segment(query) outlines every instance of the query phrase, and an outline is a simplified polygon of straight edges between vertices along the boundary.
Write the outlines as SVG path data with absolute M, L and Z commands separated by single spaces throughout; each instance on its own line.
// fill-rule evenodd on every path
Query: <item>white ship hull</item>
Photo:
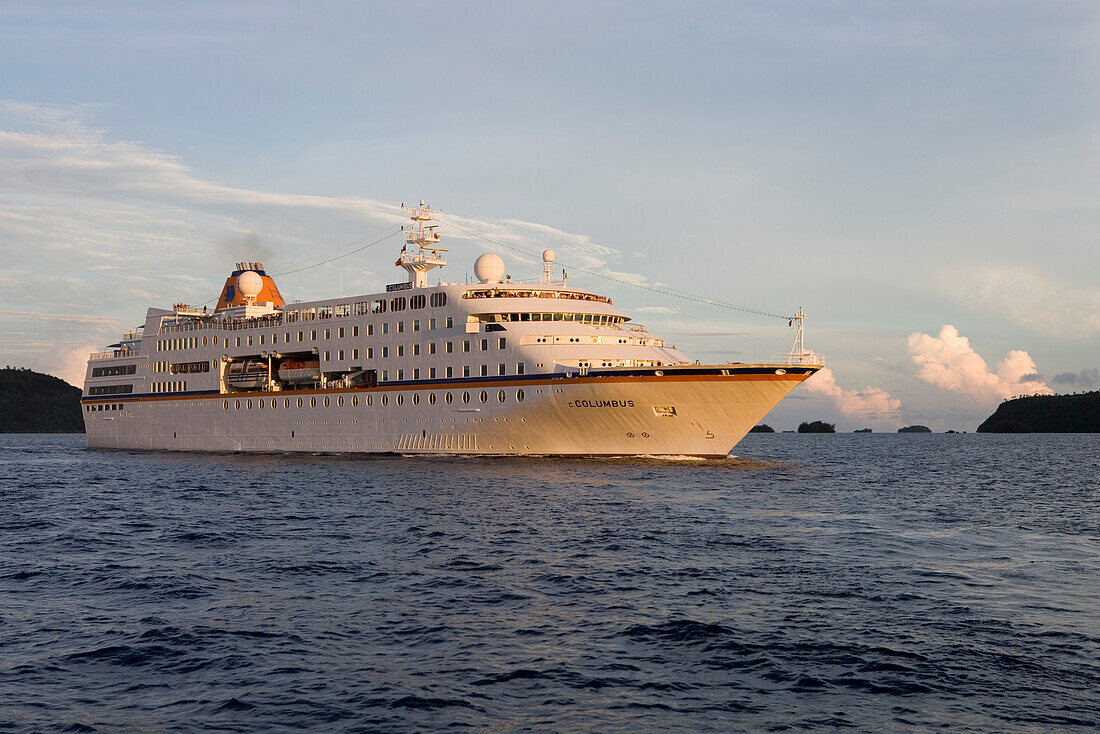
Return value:
M 664 369 L 640 374 L 572 377 L 529 376 L 524 379 L 483 380 L 416 386 L 381 386 L 353 389 L 296 390 L 114 399 L 117 410 L 87 414 L 88 445 L 93 448 L 240 452 L 298 452 L 440 454 L 511 454 L 599 456 L 652 455 L 725 456 L 791 389 L 818 369 L 814 366 L 739 365 Z

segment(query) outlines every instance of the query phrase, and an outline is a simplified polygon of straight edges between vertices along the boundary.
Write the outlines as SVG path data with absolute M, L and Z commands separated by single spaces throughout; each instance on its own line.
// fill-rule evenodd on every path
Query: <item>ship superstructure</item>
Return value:
M 143 328 L 90 357 L 82 400 L 89 447 L 182 450 L 597 455 L 672 455 L 723 456 L 789 391 L 820 368 L 820 359 L 798 343 L 784 362 L 698 365 L 614 307 L 611 299 L 554 277 L 555 253 L 544 251 L 542 276 L 526 283 L 512 280 L 500 255 L 485 253 L 474 262 L 475 283 L 427 283 L 428 273 L 447 264 L 429 206 L 409 207 L 411 225 L 396 265 L 407 271 L 407 280 L 389 285 L 386 292 L 287 304 L 261 263 L 242 262 L 229 274 L 214 310 L 178 304 L 171 309 L 149 308 Z

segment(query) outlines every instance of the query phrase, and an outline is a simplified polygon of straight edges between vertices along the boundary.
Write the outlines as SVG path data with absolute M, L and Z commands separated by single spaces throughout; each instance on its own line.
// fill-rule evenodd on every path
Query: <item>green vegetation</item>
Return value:
M 900 428 L 896 431 L 899 433 L 932 433 L 932 431 L 929 427 L 922 425 L 913 425 Z
M 835 425 L 818 420 L 810 422 L 804 422 L 799 425 L 798 429 L 798 433 L 835 433 Z
M 749 433 L 775 433 L 775 430 L 767 424 L 759 424 L 750 429 Z
M 978 427 L 978 432 L 999 433 L 1026 433 L 1030 432 L 1053 433 L 1100 433 L 1100 390 L 1074 395 L 1041 395 L 1018 398 L 1001 403 L 997 410 Z
M 82 391 L 58 378 L 23 368 L 6 367 L 0 370 L 0 433 L 43 433 L 84 432 L 84 426 L 80 402 Z
M 863 428 L 861 429 L 857 429 L 852 432 L 856 433 L 872 433 L 872 429 L 870 428 Z

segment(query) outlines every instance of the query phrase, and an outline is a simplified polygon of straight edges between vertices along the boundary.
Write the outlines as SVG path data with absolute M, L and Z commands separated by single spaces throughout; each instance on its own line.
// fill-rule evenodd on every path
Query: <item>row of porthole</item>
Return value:
M 231 402 L 227 400 L 223 400 L 223 410 L 235 409 L 253 409 L 254 399 L 248 398 L 244 400 L 237 399 Z M 273 410 L 279 409 L 279 398 L 260 398 L 255 400 L 257 408 L 262 410 L 268 407 Z M 469 391 L 464 391 L 460 397 L 462 404 L 469 404 L 473 399 Z M 477 396 L 481 403 L 488 403 L 489 393 L 483 389 Z M 507 401 L 507 392 L 502 389 L 497 392 L 498 402 L 503 403 Z M 526 398 L 523 389 L 517 389 L 515 395 L 515 400 L 520 403 Z M 398 393 L 395 398 L 395 405 L 404 405 L 405 398 L 404 393 Z M 437 400 L 436 393 L 432 392 L 427 395 L 427 404 L 434 405 Z M 412 405 L 419 405 L 421 401 L 420 393 L 413 393 L 411 400 Z M 447 391 L 444 395 L 445 404 L 452 404 L 454 400 L 453 394 Z M 302 409 L 306 404 L 305 398 L 299 397 L 295 399 L 295 406 Z M 373 405 L 373 395 L 367 394 L 363 399 L 364 404 L 369 407 Z M 387 394 L 382 394 L 379 398 L 380 405 L 387 406 L 390 398 Z M 360 400 L 358 394 L 350 397 L 351 407 L 358 407 Z M 308 407 L 315 408 L 318 404 L 316 396 L 310 396 L 308 400 Z M 285 396 L 282 400 L 282 408 L 287 409 L 291 407 L 291 398 Z M 322 407 L 328 408 L 331 404 L 330 396 L 324 396 L 321 401 Z M 336 407 L 343 407 L 346 399 L 342 396 L 336 396 Z

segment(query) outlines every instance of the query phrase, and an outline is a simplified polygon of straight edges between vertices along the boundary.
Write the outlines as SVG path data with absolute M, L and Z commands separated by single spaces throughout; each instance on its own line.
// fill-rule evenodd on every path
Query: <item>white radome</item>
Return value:
M 550 249 L 545 249 L 542 254 L 543 262 L 546 263 L 553 263 L 556 256 L 554 250 Z
M 474 274 L 480 283 L 499 283 L 505 278 L 506 268 L 503 259 L 495 253 L 490 253 L 481 254 L 476 260 L 474 264 Z
M 261 291 L 263 287 L 263 281 L 261 276 L 254 271 L 249 270 L 241 274 L 237 279 L 237 287 L 242 297 L 246 299 L 254 299 Z

